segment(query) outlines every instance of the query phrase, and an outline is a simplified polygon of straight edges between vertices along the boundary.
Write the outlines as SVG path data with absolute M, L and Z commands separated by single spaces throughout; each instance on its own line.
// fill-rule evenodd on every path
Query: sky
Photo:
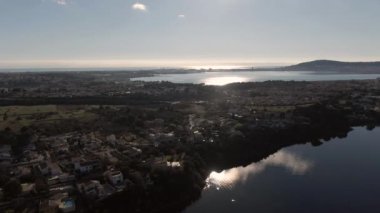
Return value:
M 380 61 L 380 0 L 138 0 L 0 0 L 0 68 L 29 68 L 110 67 L 190 67 L 213 66 L 251 66 L 289 64 L 318 59 L 328 59 L 348 61 Z

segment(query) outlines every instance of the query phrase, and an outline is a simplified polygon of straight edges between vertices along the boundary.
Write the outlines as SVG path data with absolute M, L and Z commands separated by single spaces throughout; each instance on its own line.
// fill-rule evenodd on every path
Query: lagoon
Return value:
M 370 212 L 380 212 L 380 139 L 380 128 L 370 131 L 365 128 L 358 127 L 348 134 L 348 138 L 340 139 L 335 139 L 325 142 L 321 146 L 315 147 L 310 144 L 306 145 L 297 145 L 283 149 L 263 160 L 244 167 L 237 167 L 218 172 L 212 172 L 207 179 L 207 186 L 203 191 L 201 199 L 185 210 L 184 213 L 210 212 L 227 213 L 237 212 L 241 213 L 300 212 L 343 212 L 347 213 Z
M 343 80 L 354 80 L 375 79 L 380 77 L 380 74 L 354 74 L 350 73 L 348 74 L 333 72 L 323 72 L 323 73 L 308 71 L 222 71 L 218 72 L 200 72 L 184 74 L 158 74 L 154 76 L 137 78 L 132 78 L 132 80 L 137 81 L 145 81 L 149 82 L 156 81 L 167 81 L 175 83 L 191 83 L 198 84 L 215 85 L 220 86 L 232 83 L 241 82 L 260 82 L 272 80 L 297 81 L 320 81 Z

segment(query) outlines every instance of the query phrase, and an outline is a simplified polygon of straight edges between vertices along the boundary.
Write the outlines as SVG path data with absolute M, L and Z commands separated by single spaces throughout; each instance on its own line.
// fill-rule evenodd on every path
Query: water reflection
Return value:
M 246 167 L 238 167 L 223 171 L 219 173 L 213 171 L 209 176 L 206 181 L 206 188 L 215 187 L 218 191 L 221 187 L 224 188 L 229 188 L 233 187 L 236 183 L 241 182 L 246 182 L 247 178 L 258 174 L 264 171 L 268 167 L 273 166 L 282 167 L 290 171 L 295 175 L 302 175 L 309 171 L 313 165 L 313 162 L 303 159 L 295 154 L 284 151 L 279 151 L 277 153 L 258 163 L 254 163 Z
M 230 83 L 241 82 L 261 82 L 271 80 L 281 80 L 288 81 L 292 80 L 303 81 L 323 81 L 330 80 L 373 79 L 380 77 L 380 74 L 352 74 L 330 73 L 320 73 L 304 71 L 293 71 L 289 72 L 285 71 L 227 71 L 223 72 L 201 72 L 197 73 L 177 74 L 161 74 L 153 76 L 147 77 L 136 78 L 132 78 L 132 80 L 136 81 L 168 81 L 176 83 L 195 83 L 197 84 L 204 83 L 208 85 L 225 85 Z
M 203 190 L 201 199 L 184 212 L 189 213 L 209 212 L 228 213 L 235 212 L 244 213 L 254 212 L 258 213 L 279 212 L 287 213 L 302 212 L 343 212 L 348 213 L 371 212 L 380 212 L 380 204 L 379 200 L 380 194 L 380 157 L 379 153 L 380 147 L 380 128 L 369 131 L 361 127 L 353 129 L 344 139 L 334 139 L 317 148 L 311 145 L 299 145 L 288 147 L 263 161 L 246 167 L 242 167 L 210 175 L 208 182 L 211 189 Z M 232 189 L 218 191 L 214 188 L 229 186 Z
M 226 76 L 222 77 L 214 77 L 205 79 L 204 81 L 206 85 L 212 85 L 221 86 L 233 83 L 240 82 L 246 82 L 250 80 L 248 79 L 243 77 L 231 76 Z
M 217 70 L 229 70 L 238 69 L 242 69 L 246 68 L 244 69 L 248 68 L 243 66 L 229 65 L 204 65 L 200 66 L 191 66 L 187 67 L 190 69 L 203 70 L 211 70 L 209 69 L 214 70 L 212 69 Z

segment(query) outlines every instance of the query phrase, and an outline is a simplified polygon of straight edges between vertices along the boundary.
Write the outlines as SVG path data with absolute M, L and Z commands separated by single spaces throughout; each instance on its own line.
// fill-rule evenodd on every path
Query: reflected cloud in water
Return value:
M 302 175 L 309 171 L 313 165 L 313 163 L 307 160 L 303 159 L 295 154 L 284 151 L 279 151 L 279 152 L 258 163 L 254 163 L 246 167 L 238 167 L 223 171 L 219 173 L 213 171 L 209 176 L 206 181 L 206 188 L 215 187 L 217 190 L 221 187 L 225 188 L 229 188 L 233 187 L 236 183 L 241 182 L 246 182 L 247 178 L 258 174 L 264 171 L 268 167 L 273 166 L 282 167 L 290 171 L 296 175 Z
M 214 77 L 205 79 L 204 82 L 207 85 L 223 86 L 229 84 L 239 82 L 247 82 L 250 80 L 247 78 L 235 76 L 224 76 L 222 77 Z

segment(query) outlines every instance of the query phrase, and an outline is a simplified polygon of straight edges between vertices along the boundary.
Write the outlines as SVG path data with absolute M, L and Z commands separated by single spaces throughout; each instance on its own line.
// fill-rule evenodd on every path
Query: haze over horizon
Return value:
M 113 68 L 136 67 L 223 67 L 250 66 L 285 65 L 316 59 L 329 59 L 345 61 L 380 61 L 380 24 L 380 0 L 365 0 L 361 1 L 351 0 L 285 0 L 281 1 L 269 0 L 177 0 L 143 0 L 137 1 L 121 0 L 0 0 L 0 68 Z

